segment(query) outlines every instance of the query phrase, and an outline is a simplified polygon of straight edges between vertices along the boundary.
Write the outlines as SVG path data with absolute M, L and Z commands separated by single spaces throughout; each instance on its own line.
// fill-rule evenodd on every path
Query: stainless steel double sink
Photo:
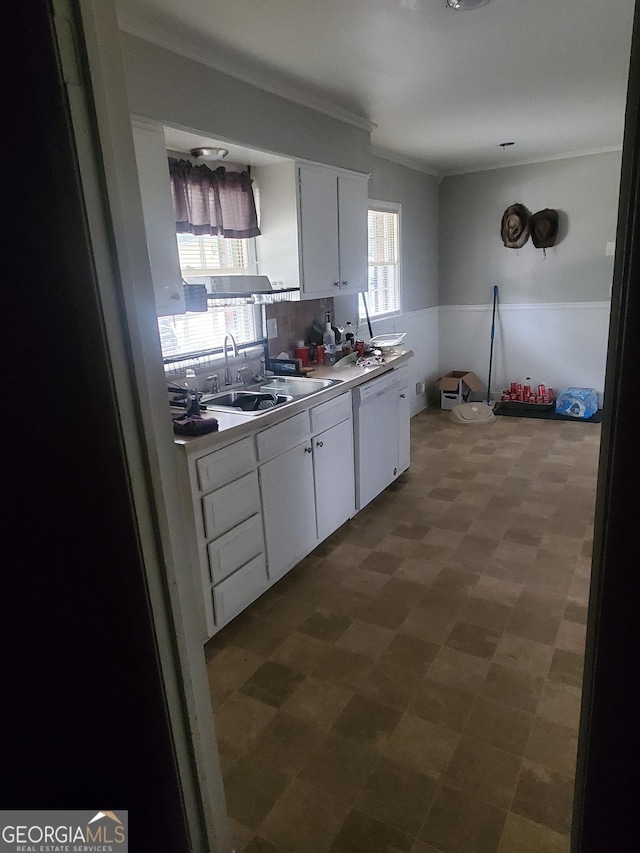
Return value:
M 341 383 L 341 380 L 282 376 L 280 377 L 268 377 L 263 381 L 250 384 L 241 388 L 201 396 L 200 402 L 206 405 L 208 410 L 231 411 L 240 415 L 256 416 L 265 414 L 273 408 L 308 397 Z

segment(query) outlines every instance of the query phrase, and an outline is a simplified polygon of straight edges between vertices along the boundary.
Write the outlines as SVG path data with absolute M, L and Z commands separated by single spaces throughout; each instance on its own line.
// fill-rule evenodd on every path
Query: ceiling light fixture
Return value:
M 461 11 L 473 10 L 488 4 L 492 0 L 446 0 L 446 6 L 453 9 Z
M 211 161 L 225 159 L 229 153 L 228 149 L 212 147 L 201 147 L 199 148 L 195 148 L 190 151 L 191 155 L 197 159 L 207 160 Z

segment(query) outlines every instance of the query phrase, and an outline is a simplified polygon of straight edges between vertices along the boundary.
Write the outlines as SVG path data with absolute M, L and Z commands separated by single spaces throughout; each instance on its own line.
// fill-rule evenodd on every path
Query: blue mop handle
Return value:
M 491 377 L 492 371 L 493 349 L 495 333 L 495 319 L 496 305 L 498 293 L 498 286 L 494 286 L 493 291 L 493 307 L 491 331 L 490 357 L 489 366 L 489 372 L 487 394 L 487 405 L 490 405 L 490 399 Z

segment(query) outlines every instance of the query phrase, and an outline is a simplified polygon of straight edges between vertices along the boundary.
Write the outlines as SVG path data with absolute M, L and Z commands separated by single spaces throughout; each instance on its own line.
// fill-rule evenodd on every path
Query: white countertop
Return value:
M 232 412 L 208 410 L 202 413 L 203 419 L 214 418 L 218 421 L 218 430 L 199 436 L 175 436 L 175 444 L 187 453 L 213 449 L 266 428 L 291 416 L 335 397 L 354 387 L 383 374 L 409 361 L 413 356 L 413 351 L 405 350 L 400 353 L 385 356 L 385 363 L 374 367 L 342 366 L 340 360 L 333 367 L 319 366 L 310 374 L 310 378 L 340 379 L 341 383 L 305 398 L 281 405 L 256 416 L 241 415 Z

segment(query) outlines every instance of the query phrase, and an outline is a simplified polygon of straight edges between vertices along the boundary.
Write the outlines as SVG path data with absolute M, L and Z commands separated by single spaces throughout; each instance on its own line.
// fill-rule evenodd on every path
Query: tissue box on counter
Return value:
M 596 390 L 592 388 L 568 388 L 559 395 L 556 399 L 555 409 L 556 413 L 581 419 L 586 419 L 591 417 L 598 412 L 598 396 Z

